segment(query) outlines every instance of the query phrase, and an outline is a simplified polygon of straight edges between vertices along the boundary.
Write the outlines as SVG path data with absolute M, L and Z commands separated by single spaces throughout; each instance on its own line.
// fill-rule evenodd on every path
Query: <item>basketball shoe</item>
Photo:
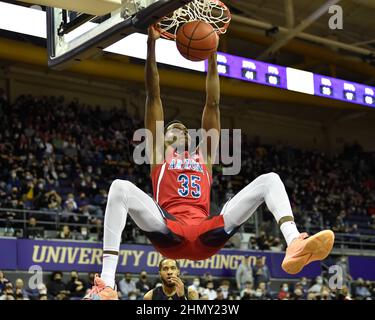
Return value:
M 324 230 L 310 237 L 309 237 L 307 233 L 301 233 L 299 237 L 293 240 L 286 250 L 286 254 L 284 259 L 282 263 L 282 269 L 286 272 L 290 274 L 296 274 L 300 272 L 303 268 L 305 266 L 314 261 L 320 260 L 324 260 L 328 256 L 332 249 L 334 241 L 334 233 L 330 230 Z
M 104 280 L 101 279 L 98 274 L 96 274 L 94 280 L 94 285 L 91 289 L 83 299 L 84 300 L 119 300 L 118 297 L 117 291 L 113 289 L 110 287 L 106 286 Z

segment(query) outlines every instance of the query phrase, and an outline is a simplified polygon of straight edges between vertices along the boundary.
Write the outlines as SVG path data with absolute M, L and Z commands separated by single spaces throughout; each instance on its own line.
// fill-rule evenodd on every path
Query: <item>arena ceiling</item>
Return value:
M 273 54 L 264 55 L 274 42 L 284 39 L 294 29 L 304 23 L 309 16 L 321 8 L 329 1 L 325 0 L 226 0 L 234 15 L 234 21 L 228 34 L 226 44 L 228 51 L 239 51 L 239 54 L 268 61 L 272 61 L 278 64 L 291 66 L 315 72 L 339 77 L 368 84 L 375 84 L 375 74 L 366 69 L 366 63 L 369 70 L 375 67 L 375 0 L 341 0 L 336 3 L 343 8 L 343 30 L 331 30 L 327 24 L 331 16 L 327 11 L 318 18 L 314 19 L 288 42 L 286 42 Z M 350 61 L 358 63 L 358 69 L 351 67 Z M 268 28 L 262 24 L 269 24 Z M 346 49 L 341 49 L 344 44 Z
M 221 41 L 221 50 L 230 53 L 302 69 L 331 76 L 371 85 L 375 85 L 375 0 L 236 0 L 224 0 L 233 13 L 233 21 L 228 33 Z M 311 19 L 307 24 L 306 21 L 313 13 L 330 3 L 336 3 L 343 8 L 343 30 L 331 30 L 328 26 L 328 22 L 331 16 L 326 9 L 318 18 Z M 305 22 L 306 26 L 287 41 L 283 41 L 295 29 Z M 274 43 L 282 40 L 282 44 L 279 49 L 270 54 L 269 49 Z M 9 0 L 4 2 L 31 6 L 21 1 Z

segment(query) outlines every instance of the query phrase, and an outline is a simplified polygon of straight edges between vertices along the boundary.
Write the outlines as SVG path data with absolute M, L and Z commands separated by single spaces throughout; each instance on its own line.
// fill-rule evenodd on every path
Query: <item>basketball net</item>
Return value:
M 225 33 L 231 21 L 231 15 L 230 11 L 225 4 L 218 0 L 195 0 L 180 8 L 175 11 L 170 15 L 165 17 L 160 20 L 157 27 L 164 38 L 175 40 L 177 31 L 180 26 L 188 22 L 200 20 L 211 24 L 215 31 L 220 35 Z

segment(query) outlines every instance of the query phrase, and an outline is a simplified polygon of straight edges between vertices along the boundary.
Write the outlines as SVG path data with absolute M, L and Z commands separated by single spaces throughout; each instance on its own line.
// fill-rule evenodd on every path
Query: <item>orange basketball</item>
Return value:
M 201 61 L 205 60 L 213 53 L 217 50 L 219 39 L 218 35 L 210 24 L 203 21 L 193 21 L 182 25 L 177 32 L 176 39 L 177 47 L 182 56 L 192 61 Z

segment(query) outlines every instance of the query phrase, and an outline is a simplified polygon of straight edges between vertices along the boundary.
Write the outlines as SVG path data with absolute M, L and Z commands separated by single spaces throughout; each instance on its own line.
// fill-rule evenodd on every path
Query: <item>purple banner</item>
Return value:
M 366 280 L 375 280 L 375 257 L 352 256 L 351 256 L 349 259 L 349 269 L 350 273 L 354 280 L 360 277 Z
M 0 239 L 0 270 L 27 270 L 33 265 L 38 265 L 47 271 L 67 271 L 76 270 L 80 272 L 100 272 L 102 260 L 102 243 L 67 241 Z M 202 275 L 206 272 L 210 272 L 214 276 L 233 277 L 243 256 L 249 257 L 254 266 L 258 256 L 262 257 L 270 271 L 272 278 L 298 278 L 303 276 L 312 279 L 321 273 L 320 262 L 315 262 L 305 267 L 303 271 L 296 275 L 289 275 L 280 268 L 285 253 L 239 250 L 224 249 L 209 259 L 201 261 L 180 260 L 181 269 L 189 275 Z M 120 273 L 130 272 L 135 273 L 145 270 L 150 273 L 157 273 L 161 256 L 152 246 L 144 245 L 122 245 L 120 249 L 118 271 Z M 361 277 L 367 280 L 375 280 L 375 257 L 349 256 L 350 273 L 354 279 Z
M 98 243 L 68 241 L 24 240 L 4 240 L 0 239 L 0 252 L 2 252 L 0 263 L 0 269 L 9 269 L 28 270 L 30 266 L 35 265 L 41 266 L 43 270 L 50 271 L 58 270 L 63 271 L 67 271 L 76 270 L 80 272 L 100 272 L 102 260 L 102 244 Z M 233 277 L 239 264 L 240 264 L 242 256 L 249 256 L 254 266 L 258 256 L 261 256 L 268 267 L 273 278 L 294 278 L 304 276 L 312 278 L 320 274 L 321 270 L 319 263 L 313 263 L 305 268 L 300 274 L 292 276 L 284 272 L 281 268 L 281 263 L 285 253 L 250 251 L 223 249 L 217 254 L 209 259 L 201 261 L 180 260 L 182 271 L 190 275 L 201 275 L 208 271 L 214 276 Z M 158 266 L 161 256 L 152 246 L 142 245 L 122 245 L 120 249 L 118 271 L 120 273 L 128 272 L 135 273 L 145 270 L 150 273 L 158 273 Z M 10 260 L 13 263 L 5 263 Z
M 8 270 L 13 270 L 17 269 L 17 240 L 15 239 L 0 239 L 0 271 L 1 269 Z

